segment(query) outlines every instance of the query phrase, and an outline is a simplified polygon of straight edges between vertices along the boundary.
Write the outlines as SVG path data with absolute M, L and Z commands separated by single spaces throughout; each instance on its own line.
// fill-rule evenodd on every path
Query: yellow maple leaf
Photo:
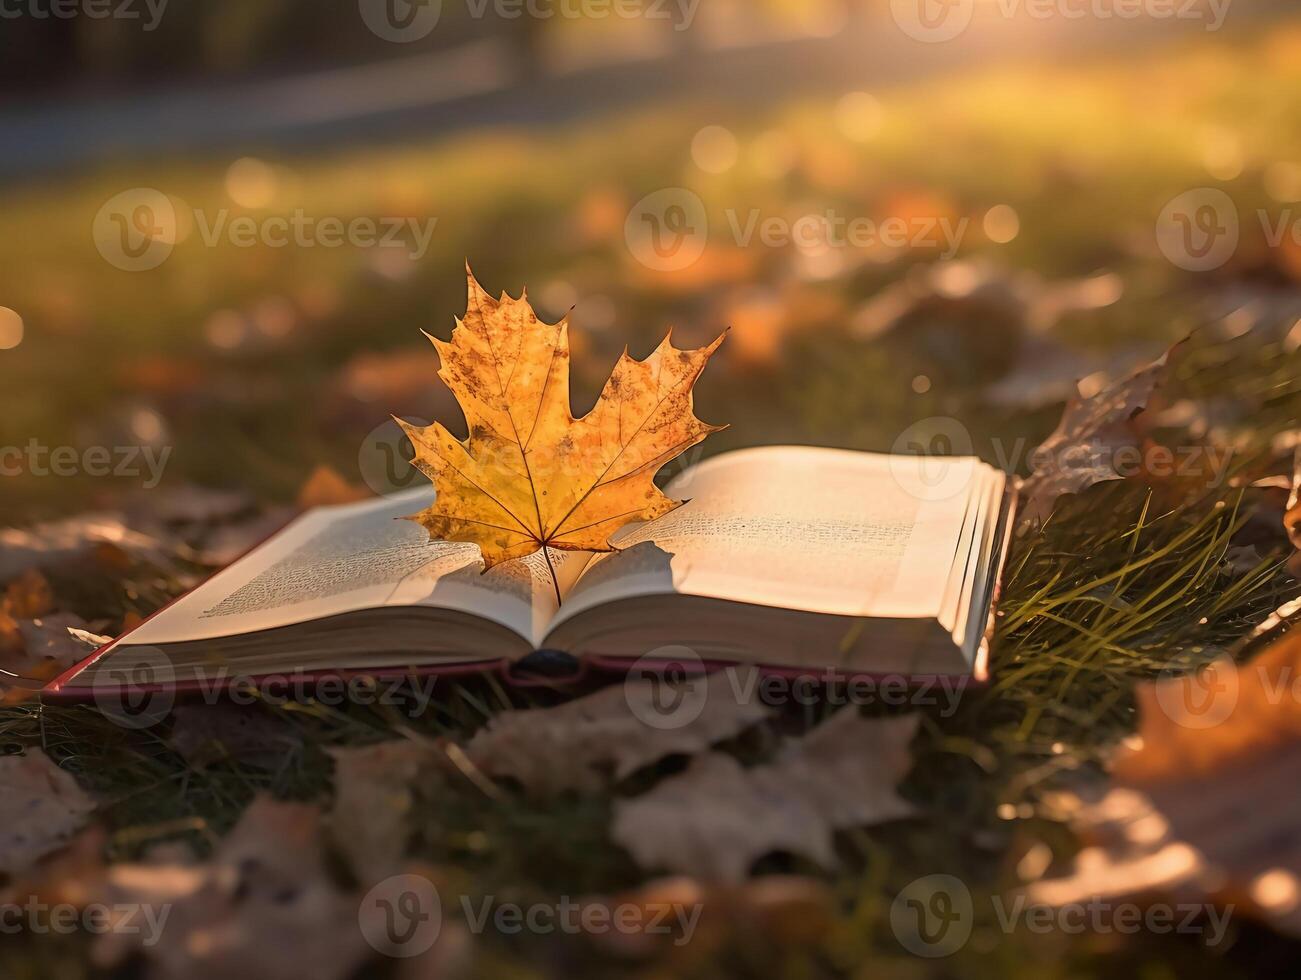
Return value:
M 456 396 L 468 423 L 468 439 L 459 441 L 439 422 L 423 428 L 398 420 L 416 450 L 413 464 L 433 481 L 437 494 L 433 506 L 409 518 L 425 526 L 432 539 L 477 543 L 486 568 L 548 548 L 582 551 L 611 551 L 610 536 L 628 523 L 653 520 L 680 505 L 655 487 L 653 478 L 662 465 L 721 428 L 694 417 L 692 387 L 724 336 L 702 349 L 678 350 L 667 336 L 643 362 L 622 353 L 593 410 L 577 421 L 570 408 L 568 322 L 548 324 L 538 319 L 526 297 L 492 299 L 467 268 L 468 294 L 466 315 L 457 321 L 450 342 L 430 337 L 442 361 L 438 374 Z

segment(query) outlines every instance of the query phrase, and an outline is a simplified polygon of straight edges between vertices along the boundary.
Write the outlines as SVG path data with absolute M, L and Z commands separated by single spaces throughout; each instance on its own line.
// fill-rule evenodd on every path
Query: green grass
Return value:
M 1153 491 L 1137 482 L 1101 486 L 1066 504 L 1044 528 L 1021 537 L 1010 556 L 989 687 L 964 696 L 955 714 L 924 707 L 915 767 L 903 790 L 922 810 L 918 819 L 841 835 L 842 868 L 832 876 L 778 855 L 761 861 L 759 871 L 796 871 L 824 876 L 838 897 L 838 913 L 818 945 L 777 947 L 754 935 L 726 935 L 727 953 L 672 961 L 674 971 L 701 976 L 823 976 L 896 969 L 903 975 L 1019 976 L 1043 969 L 1069 976 L 1103 961 L 1134 966 L 1181 963 L 1179 975 L 1213 975 L 1231 967 L 1246 970 L 1273 947 L 1258 936 L 1220 960 L 1183 941 L 1150 935 L 1112 948 L 1095 936 L 1045 938 L 1001 931 L 987 898 L 1016 883 L 1010 868 L 1028 840 L 1044 841 L 1063 859 L 1073 847 L 1069 834 L 1039 813 L 1040 793 L 1082 770 L 1095 770 L 1135 724 L 1132 685 L 1169 667 L 1193 666 L 1222 652 L 1299 588 L 1272 557 L 1244 575 L 1225 565 L 1225 552 L 1251 513 L 1242 491 L 1222 486 L 1192 503 L 1162 507 Z M 88 707 L 26 706 L 0 712 L 0 750 L 39 744 L 104 799 L 113 859 L 130 859 L 158 841 L 185 838 L 201 852 L 232 824 L 255 791 L 328 803 L 331 782 L 324 748 L 399 736 L 408 731 L 463 740 L 497 710 L 556 700 L 478 681 L 440 684 L 430 711 L 411 716 L 415 701 L 389 708 L 265 705 L 299 744 L 274 771 L 226 762 L 195 771 L 167 747 L 164 728 L 137 733 L 114 726 Z M 606 838 L 612 798 L 636 791 L 679 764 L 671 760 L 596 797 L 567 796 L 541 805 L 509 789 L 490 795 L 449 767 L 420 785 L 410 852 L 435 864 L 467 895 L 509 895 L 523 901 L 624 890 L 647 878 Z M 889 902 L 912 878 L 940 871 L 961 876 L 977 897 L 976 929 L 968 946 L 930 973 L 899 948 L 889 929 Z M 523 975 L 548 975 L 536 958 L 573 961 L 614 974 L 626 968 L 577 938 L 489 936 L 484 939 L 490 969 L 516 968 Z M 790 708 L 730 746 L 748 758 L 762 758 L 782 733 L 803 731 L 831 709 Z M 41 943 L 43 963 L 65 955 Z
M 1014 322 L 997 308 L 968 316 L 966 341 L 881 345 L 855 340 L 847 330 L 857 306 L 935 255 L 911 249 L 888 261 L 858 261 L 828 281 L 802 278 L 792 249 L 744 248 L 735 275 L 707 262 L 684 276 L 650 274 L 632 259 L 623 239 L 623 218 L 632 202 L 661 186 L 687 185 L 706 201 L 713 245 L 731 254 L 726 211 L 790 216 L 822 210 L 877 219 L 917 209 L 971 222 L 958 255 L 1052 278 L 1112 271 L 1123 279 L 1123 295 L 1110 307 L 1065 318 L 1055 336 L 1084 351 L 1160 347 L 1193 322 L 1205 294 L 1237 281 L 1265 285 L 1295 278 L 1287 249 L 1266 250 L 1249 218 L 1236 264 L 1214 275 L 1191 276 L 1165 261 L 1151 243 L 1154 219 L 1171 196 L 1208 183 L 1230 191 L 1244 216 L 1264 207 L 1275 219 L 1285 206 L 1267 196 L 1265 176 L 1272 164 L 1301 160 L 1298 30 L 1277 24 L 1268 36 L 1212 38 L 1123 61 L 995 69 L 931 83 L 879 88 L 882 128 L 868 143 L 855 143 L 838 130 L 831 98 L 740 111 L 687 103 L 543 131 L 470 133 L 445 142 L 271 157 L 282 174 L 275 199 L 266 208 L 239 208 L 225 193 L 226 158 L 144 161 L 0 190 L 0 301 L 23 314 L 28 333 L 20 348 L 0 353 L 7 386 L 0 445 L 126 444 L 138 409 L 159 412 L 173 453 L 163 486 L 189 479 L 287 499 L 321 460 L 354 475 L 360 441 L 391 413 L 455 415 L 446 402 L 397 386 L 368 402 L 343 392 L 339 372 L 360 354 L 399 351 L 428 354 L 418 329 L 446 332 L 463 303 L 462 262 L 468 257 L 490 290 L 528 286 L 543 309 L 576 295 L 575 404 L 587 404 L 625 342 L 642 352 L 672 323 L 684 338 L 704 339 L 731 322 L 735 329 L 698 392 L 702 417 L 733 423 L 716 447 L 790 440 L 884 450 L 907 423 L 926 414 L 958 415 L 1006 438 L 1042 433 L 1043 416 L 990 411 L 980 392 L 1021 343 Z M 90 227 L 99 208 L 113 194 L 137 186 L 157 187 L 208 216 L 271 215 L 437 217 L 429 253 L 391 270 L 365 249 L 204 247 L 195 229 L 156 271 L 128 274 L 109 265 L 94 248 Z M 106 487 L 92 480 L 9 477 L 0 486 L 0 507 L 23 518 L 78 509 Z M 254 319 L 267 302 L 289 304 L 295 323 L 289 334 L 225 349 L 210 344 L 204 328 L 219 309 Z M 735 309 L 756 286 L 782 294 L 779 356 L 755 361 L 740 355 L 760 329 Z M 720 176 L 693 167 L 688 144 L 697 127 L 722 120 L 735 132 L 742 148 L 737 166 Z M 980 217 L 994 204 L 1011 204 L 1020 216 L 1021 234 L 1003 246 L 984 238 Z M 1224 144 L 1243 155 L 1240 175 L 1217 181 L 1206 170 L 1207 148 Z M 777 177 L 761 163 L 773 140 L 786 147 L 792 168 Z M 600 330 L 584 324 L 590 303 L 612 302 L 616 319 Z M 918 374 L 935 383 L 924 395 L 909 386 Z

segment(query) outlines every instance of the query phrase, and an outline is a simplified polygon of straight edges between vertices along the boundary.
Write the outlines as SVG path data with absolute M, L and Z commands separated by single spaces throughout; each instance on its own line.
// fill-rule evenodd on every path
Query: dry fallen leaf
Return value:
M 72 775 L 54 764 L 40 749 L 32 748 L 23 756 L 0 756 L 0 820 L 0 873 L 13 873 L 24 870 L 45 855 L 63 846 L 84 823 L 96 804 L 81 789 Z
M 609 953 L 622 957 L 672 957 L 668 963 L 658 962 L 672 975 L 675 966 L 710 963 L 729 941 L 742 942 L 761 935 L 766 943 L 779 947 L 817 946 L 833 931 L 836 914 L 836 898 L 826 883 L 814 878 L 796 875 L 765 875 L 739 883 L 702 882 L 686 875 L 654 879 L 621 894 L 584 899 L 583 908 L 600 907 L 607 921 L 624 908 L 638 910 L 632 921 L 645 924 L 647 928 L 592 930 L 589 939 Z M 679 972 L 689 976 L 695 972 L 685 968 Z
M 185 483 L 170 485 L 162 492 L 157 488 L 141 492 L 130 500 L 126 514 L 134 527 L 163 525 L 185 531 L 198 530 L 247 518 L 257 512 L 258 506 L 252 495 L 242 490 L 225 490 Z
M 1104 789 L 1064 793 L 1054 801 L 1087 842 L 1069 875 L 1037 882 L 1027 890 L 1033 900 L 1058 906 L 1097 897 L 1113 899 L 1161 894 L 1231 905 L 1252 912 L 1293 936 L 1301 933 L 1301 705 L 1293 688 L 1301 660 L 1301 632 L 1293 629 L 1249 662 L 1239 665 L 1224 657 L 1195 675 L 1164 679 L 1138 687 L 1141 745 L 1125 750 L 1115 762 L 1112 784 Z
M 373 498 L 374 494 L 364 486 L 350 483 L 340 474 L 329 466 L 319 465 L 312 472 L 299 490 L 296 502 L 299 508 L 308 509 L 315 507 L 352 503 Z
M 25 645 L 18 623 L 0 603 L 0 667 L 8 667 L 25 656 Z
M 68 626 L 67 631 L 72 638 L 84 648 L 83 653 L 95 650 L 111 642 L 113 637 L 106 635 L 92 632 L 83 628 Z
M 779 850 L 802 855 L 827 868 L 835 865 L 833 834 L 835 830 L 907 817 L 913 808 L 896 794 L 895 787 L 912 765 L 909 746 L 918 725 L 918 715 L 872 720 L 861 718 L 855 709 L 844 709 L 802 738 L 788 742 L 773 762 L 746 769 L 730 755 L 714 752 L 696 757 L 685 772 L 665 779 L 642 796 L 616 803 L 611 836 L 645 868 L 662 868 L 725 881 L 741 880 L 758 857 Z
M 395 740 L 364 747 L 340 747 L 327 750 L 335 764 L 334 786 L 335 794 L 329 821 L 333 839 L 346 858 L 357 880 L 366 885 L 397 872 L 411 830 L 409 819 L 413 800 L 412 789 L 421 775 L 438 756 L 440 750 L 432 743 L 403 740 Z
M 569 789 L 588 792 L 598 789 L 609 774 L 618 779 L 671 754 L 691 754 L 738 733 L 771 713 L 757 698 L 743 698 L 736 693 L 756 690 L 748 669 L 694 676 L 683 683 L 679 705 L 704 705 L 699 714 L 685 709 L 662 728 L 649 723 L 665 716 L 655 708 L 659 689 L 650 678 L 611 685 L 582 698 L 551 707 L 498 713 L 465 747 L 469 759 L 486 774 L 515 779 L 533 794 L 546 795 Z
M 214 704 L 197 703 L 177 705 L 173 710 L 173 726 L 167 740 L 170 747 L 179 753 L 192 768 L 199 769 L 227 759 L 273 771 L 284 768 L 289 757 L 301 749 L 301 735 L 279 716 L 261 705 L 242 705 L 229 701 L 220 701 Z
M 52 587 L 44 575 L 34 568 L 29 568 L 9 583 L 6 588 L 3 603 L 10 615 L 16 618 L 32 619 L 53 612 L 55 608 L 55 599 Z
M 18 621 L 18 627 L 22 637 L 28 664 L 35 666 L 53 665 L 60 671 L 67 669 L 85 658 L 88 652 L 87 648 L 71 631 L 84 630 L 87 624 L 78 616 L 72 613 L 54 613 L 37 619 Z
M 1055 501 L 1064 494 L 1078 493 L 1097 483 L 1123 478 L 1116 468 L 1121 452 L 1133 452 L 1135 466 L 1139 463 L 1140 436 L 1133 426 L 1133 419 L 1144 410 L 1153 393 L 1165 380 L 1171 354 L 1178 348 L 1178 343 L 1157 360 L 1088 398 L 1078 394 L 1068 402 L 1058 427 L 1031 455 L 1032 473 L 1022 484 L 1022 517 L 1028 521 L 1042 521 L 1051 513 Z
M 80 908 L 101 894 L 105 873 L 104 852 L 109 832 L 101 825 L 91 824 L 78 833 L 61 849 L 10 879 L 0 890 L 0 907 L 25 904 L 30 898 L 48 905 L 65 904 Z
M 102 559 L 111 551 L 166 567 L 171 566 L 175 551 L 164 541 L 129 528 L 118 514 L 93 514 L 93 513 L 23 528 L 0 528 L 0 581 L 11 579 L 32 568 L 43 568 L 84 562 L 88 559 Z
M 723 337 L 698 350 L 676 350 L 668 336 L 644 362 L 623 353 L 593 410 L 576 421 L 570 407 L 568 324 L 540 322 L 525 297 L 492 299 L 467 271 L 468 297 L 466 317 L 458 321 L 450 342 L 431 338 L 441 359 L 439 375 L 454 393 L 467 419 L 469 438 L 462 443 L 439 422 L 424 428 L 400 422 L 416 449 L 413 463 L 433 481 L 438 492 L 433 506 L 411 518 L 426 527 L 433 539 L 478 543 L 486 568 L 544 549 L 610 551 L 609 535 L 630 522 L 652 520 L 678 506 L 655 487 L 652 479 L 663 464 L 719 429 L 694 418 L 692 387 Z
M 105 901 L 112 909 L 141 905 L 156 910 L 168 909 L 168 917 L 156 938 L 143 931 L 111 930 L 99 938 L 95 957 L 101 965 L 116 965 L 133 952 L 144 954 L 153 969 L 148 975 L 163 980 L 297 980 L 306 977 L 323 980 L 350 977 L 369 952 L 358 926 L 358 901 L 335 888 L 325 869 L 320 839 L 320 813 L 314 806 L 276 801 L 264 796 L 256 798 L 207 864 L 164 862 L 113 865 L 108 869 Z

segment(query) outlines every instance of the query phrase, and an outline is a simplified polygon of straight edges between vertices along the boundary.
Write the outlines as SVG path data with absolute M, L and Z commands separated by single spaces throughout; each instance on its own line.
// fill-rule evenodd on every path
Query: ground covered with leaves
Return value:
M 701 416 L 734 421 L 710 448 L 792 441 L 889 451 L 916 420 L 960 418 L 977 454 L 1028 473 L 1027 449 L 1049 433 L 1077 376 L 1097 387 L 1195 330 L 1142 419 L 1144 444 L 1203 450 L 1186 468 L 1141 472 L 1062 499 L 1049 521 L 1018 536 L 1007 565 L 989 684 L 951 703 L 862 707 L 865 724 L 915 717 L 888 821 L 825 819 L 832 853 L 765 853 L 739 882 L 640 865 L 612 833 L 629 804 L 690 773 L 708 746 L 750 773 L 772 766 L 838 714 L 838 691 L 749 718 L 693 747 L 634 761 L 588 757 L 559 736 L 525 773 L 495 773 L 483 741 L 510 711 L 561 706 L 622 681 L 592 677 L 577 689 L 507 689 L 490 678 L 446 680 L 372 704 L 260 699 L 240 709 L 182 705 L 150 726 L 125 727 L 89 705 L 45 704 L 16 688 L 0 711 L 0 740 L 12 785 L 38 785 L 67 805 L 37 821 L 38 839 L 0 836 L 11 892 L 76 904 L 94 891 L 124 900 L 183 895 L 168 943 L 142 950 L 87 934 L 5 936 L 5 977 L 184 975 L 183 958 L 233 949 L 208 976 L 548 976 L 579 972 L 636 976 L 1069 976 L 1099 972 L 1244 976 L 1296 960 L 1295 923 L 1255 885 L 1266 871 L 1301 874 L 1289 836 L 1272 827 L 1266 862 L 1203 846 L 1221 880 L 1181 879 L 1175 892 L 1240 907 L 1224 937 L 1004 928 L 994 897 L 1077 874 L 1081 847 L 1098 846 L 1061 794 L 1098 792 L 1123 775 L 1147 682 L 1231 657 L 1248 664 L 1284 640 L 1249 635 L 1301 591 L 1284 522 L 1301 410 L 1297 252 L 1250 239 L 1218 273 L 1188 274 L 1163 259 L 1151 241 L 1153 220 L 1167 199 L 1218 174 L 1242 208 L 1278 208 L 1279 161 L 1298 160 L 1301 33 L 1282 31 L 1225 46 L 1163 52 L 1148 61 L 1033 72 L 881 93 L 874 128 L 844 103 L 788 106 L 751 119 L 739 162 L 721 175 L 693 171 L 685 144 L 709 112 L 669 113 L 554 137 L 502 134 L 432 148 L 294 162 L 288 193 L 388 213 L 439 213 L 443 231 L 420 263 L 351 255 L 177 251 L 142 305 L 137 281 L 108 269 L 80 238 L 113 180 L 51 185 L 46 200 L 5 211 L 0 247 L 17 308 L 37 311 L 54 332 L 24 344 L 25 372 L 8 383 L 6 431 L 113 445 L 149 437 L 177 449 L 164 483 L 145 492 L 35 476 L 7 478 L 0 574 L 8 589 L 0 639 L 6 665 L 33 676 L 88 649 L 66 627 L 113 636 L 236 555 L 295 509 L 356 494 L 358 446 L 387 413 L 449 421 L 450 400 L 435 389 L 420 326 L 447 335 L 430 311 L 458 311 L 464 253 L 487 283 L 547 282 L 537 298 L 598 337 L 575 356 L 576 404 L 585 405 L 622 345 L 676 322 L 693 342 L 732 324 L 718 383 L 700 391 Z M 812 198 L 852 213 L 972 215 L 979 230 L 950 263 L 930 251 L 813 253 L 712 242 L 690 274 L 657 279 L 627 254 L 622 221 L 640 192 L 682 181 L 711 203 L 798 213 Z M 691 939 L 469 928 L 459 898 L 518 904 L 682 904 L 705 909 Z M 381 877 L 411 871 L 435 881 L 445 906 L 444 930 L 428 954 L 405 962 L 377 957 L 356 930 L 361 896 Z M 896 897 L 932 873 L 957 876 L 972 893 L 971 937 L 944 959 L 918 958 L 891 919 Z M 214 201 L 225 168 L 195 162 L 169 175 L 178 197 Z M 1193 798 L 1215 799 L 1229 763 L 1280 749 L 1253 732 L 1236 755 L 1210 759 Z M 1279 776 L 1240 806 L 1287 816 L 1292 791 Z M 980 217 L 999 204 L 1015 209 L 1019 231 L 1000 245 Z M 923 446 L 948 430 L 938 421 L 910 431 Z M 1176 887 L 1143 878 L 1144 896 Z

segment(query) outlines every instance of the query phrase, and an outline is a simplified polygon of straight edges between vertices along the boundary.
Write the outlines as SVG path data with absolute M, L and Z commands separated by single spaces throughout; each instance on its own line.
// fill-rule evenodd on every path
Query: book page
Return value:
M 161 644 L 251 633 L 363 609 L 418 604 L 460 610 L 501 624 L 534 642 L 558 606 L 543 554 L 503 564 L 484 574 L 477 545 L 429 541 L 426 529 L 402 518 L 428 506 L 433 489 L 423 488 L 361 503 L 314 509 L 133 632 L 125 643 Z M 585 557 L 553 553 L 562 582 L 575 576 Z
M 978 492 L 983 464 L 974 458 L 895 456 L 806 447 L 771 447 L 730 452 L 687 470 L 665 488 L 669 496 L 690 501 L 656 522 L 627 529 L 613 540 L 626 551 L 596 558 L 586 569 L 555 619 L 559 623 L 592 606 L 626 597 L 662 593 L 678 593 L 829 614 L 902 618 L 938 617 L 972 493 Z

